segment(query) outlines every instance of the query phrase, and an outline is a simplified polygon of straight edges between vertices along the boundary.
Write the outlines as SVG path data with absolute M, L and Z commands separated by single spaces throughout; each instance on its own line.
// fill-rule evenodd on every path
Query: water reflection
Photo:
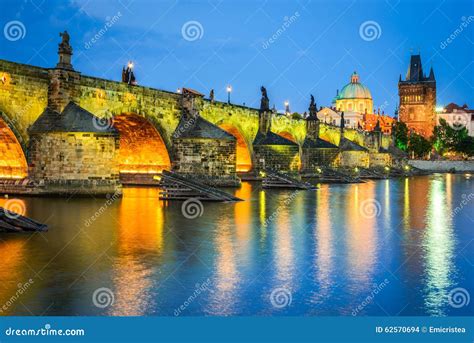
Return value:
M 453 262 L 453 252 L 455 240 L 453 233 L 453 227 L 451 217 L 451 206 L 447 199 L 451 197 L 451 175 L 445 182 L 446 188 L 441 180 L 433 180 L 430 185 L 429 194 L 429 202 L 427 210 L 427 214 L 426 231 L 422 242 L 425 252 L 425 272 L 427 280 L 425 287 L 426 296 L 425 299 L 425 304 L 430 314 L 435 315 L 444 315 L 447 304 L 449 291 L 453 288 L 452 279 L 452 274 L 456 272 Z
M 346 206 L 346 223 L 347 233 L 346 238 L 347 250 L 347 271 L 350 278 L 351 286 L 355 292 L 365 292 L 372 287 L 373 268 L 376 260 L 377 235 L 376 237 L 376 216 L 373 211 L 377 211 L 377 205 L 374 201 L 375 197 L 375 183 L 371 182 L 362 185 L 356 184 L 350 185 L 347 195 Z
M 470 184 L 459 175 L 435 176 L 386 180 L 348 185 L 323 185 L 316 191 L 261 190 L 259 183 L 245 183 L 235 193 L 246 201 L 233 204 L 206 204 L 203 216 L 194 220 L 183 218 L 180 203 L 158 201 L 158 190 L 150 188 L 126 188 L 124 198 L 116 201 L 87 228 L 83 225 L 105 202 L 97 199 L 24 198 L 26 213 L 36 219 L 48 221 L 50 232 L 39 235 L 0 235 L 0 306 L 16 292 L 18 283 L 23 283 L 36 271 L 41 275 L 20 301 L 13 303 L 4 314 L 28 314 L 23 304 L 35 314 L 44 312 L 57 315 L 169 315 L 193 293 L 195 284 L 210 280 L 211 291 L 201 294 L 182 315 L 252 315 L 256 314 L 325 315 L 348 315 L 369 294 L 375 284 L 389 277 L 391 285 L 378 294 L 376 301 L 393 315 L 406 305 L 403 315 L 450 315 L 453 310 L 447 303 L 447 295 L 452 288 L 473 284 L 470 262 L 456 254 L 456 243 L 470 241 L 470 222 L 465 214 L 474 212 L 474 202 L 470 202 L 458 216 L 451 217 L 450 213 Z M 114 305 L 105 309 L 93 307 L 91 299 L 92 292 L 99 287 L 110 287 L 116 296 Z M 282 310 L 271 307 L 269 293 L 278 286 L 292 290 L 293 304 Z M 374 199 L 380 203 L 379 216 L 372 216 L 360 210 L 363 203 Z M 372 302 L 360 314 L 385 315 L 379 306 Z M 465 309 L 455 314 L 471 314 Z
M 333 236 L 331 224 L 331 210 L 330 205 L 331 191 L 329 185 L 322 185 L 316 194 L 317 200 L 317 208 L 316 215 L 317 227 L 315 231 L 314 230 L 316 245 L 315 261 L 316 269 L 316 279 L 319 285 L 319 289 L 316 295 L 316 302 L 320 302 L 324 300 L 331 291 L 331 286 L 333 283 L 333 261 L 334 257 L 333 244 Z
M 158 190 L 146 188 L 130 188 L 124 190 L 124 194 L 119 206 L 118 217 L 117 254 L 114 263 L 114 274 L 113 281 L 115 288 L 115 302 L 110 314 L 119 316 L 126 315 L 133 316 L 142 315 L 150 311 L 154 304 L 150 291 L 153 285 L 153 269 L 149 266 L 154 265 L 159 268 L 163 251 L 163 229 L 164 225 L 163 210 L 163 202 L 158 200 Z

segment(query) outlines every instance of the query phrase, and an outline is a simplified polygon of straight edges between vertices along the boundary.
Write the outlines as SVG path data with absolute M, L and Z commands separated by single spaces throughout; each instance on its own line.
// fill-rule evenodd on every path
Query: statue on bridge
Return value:
M 213 102 L 214 104 L 214 89 L 211 89 L 210 93 L 209 98 L 212 104 Z
M 262 96 L 261 100 L 260 111 L 269 111 L 269 97 L 268 99 L 266 88 L 262 86 L 261 89 Z
M 341 115 L 340 130 L 341 134 L 343 134 L 345 126 L 344 111 L 343 112 L 342 110 Z
M 317 116 L 317 108 L 314 97 L 312 94 L 310 97 L 309 113 L 309 117 L 315 119 L 315 120 L 319 120 L 319 118 Z
M 64 69 L 73 70 L 73 68 L 71 62 L 72 50 L 73 50 L 70 44 L 70 36 L 67 31 L 63 31 L 65 32 L 59 33 L 59 35 L 62 39 L 61 43 L 59 43 L 58 47 L 59 61 L 56 67 L 59 68 Z

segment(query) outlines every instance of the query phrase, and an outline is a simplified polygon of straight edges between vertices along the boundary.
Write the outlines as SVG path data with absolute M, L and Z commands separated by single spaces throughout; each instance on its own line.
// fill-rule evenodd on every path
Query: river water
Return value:
M 183 316 L 196 315 L 381 315 L 474 315 L 473 302 L 464 300 L 474 292 L 474 234 L 474 179 L 464 175 L 437 174 L 429 176 L 373 181 L 361 184 L 325 185 L 314 191 L 262 190 L 259 183 L 244 182 L 239 190 L 230 190 L 245 201 L 237 203 L 205 203 L 200 217 L 189 219 L 183 215 L 181 202 L 163 202 L 158 199 L 158 190 L 154 188 L 125 188 L 123 198 L 105 203 L 105 199 L 17 198 L 26 211 L 26 215 L 49 225 L 49 232 L 32 234 L 0 234 L 0 315 L 112 315 L 116 316 L 147 315 Z M 1 199 L 0 207 L 8 200 Z

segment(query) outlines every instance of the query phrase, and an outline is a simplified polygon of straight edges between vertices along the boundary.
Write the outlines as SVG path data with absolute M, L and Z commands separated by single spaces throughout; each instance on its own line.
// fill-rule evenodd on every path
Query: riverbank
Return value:
M 466 173 L 464 172 L 474 173 L 474 161 L 451 161 L 443 160 L 437 161 L 415 160 L 410 160 L 409 165 L 416 168 L 426 171 L 433 172 L 439 172 L 443 173 L 452 172 L 457 172 Z

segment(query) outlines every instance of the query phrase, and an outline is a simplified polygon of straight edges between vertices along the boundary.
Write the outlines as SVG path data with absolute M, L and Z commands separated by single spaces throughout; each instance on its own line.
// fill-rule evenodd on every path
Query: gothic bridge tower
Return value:
M 400 74 L 398 86 L 399 92 L 399 119 L 407 124 L 408 128 L 420 134 L 426 138 L 428 138 L 432 135 L 434 127 L 436 123 L 435 109 L 436 105 L 436 81 L 432 67 L 428 77 L 424 74 L 420 55 L 412 55 L 406 77 L 404 82 Z

